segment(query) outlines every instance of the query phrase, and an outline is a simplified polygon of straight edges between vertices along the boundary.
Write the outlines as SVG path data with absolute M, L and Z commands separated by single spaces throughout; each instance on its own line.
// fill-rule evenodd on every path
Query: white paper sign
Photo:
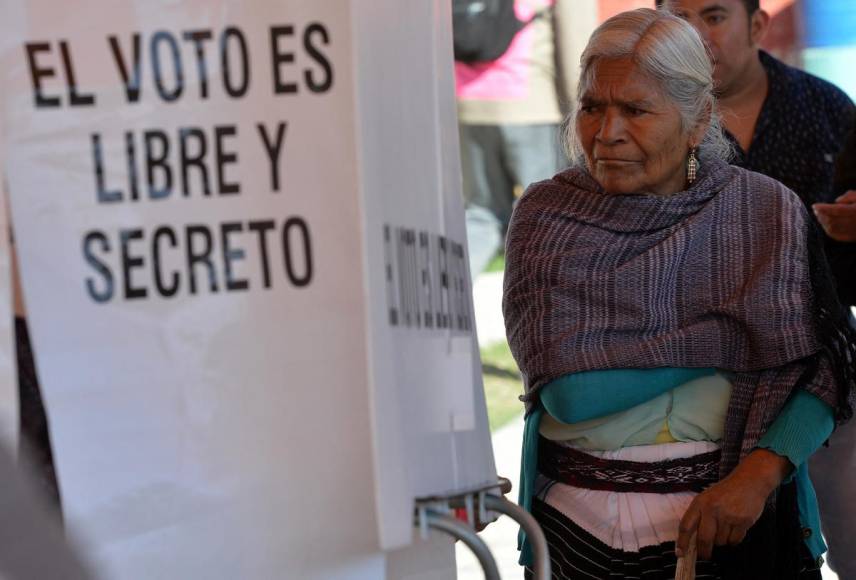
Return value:
M 390 573 L 385 553 L 411 544 L 413 498 L 475 487 L 495 480 L 471 316 L 453 101 L 449 9 L 446 2 L 250 1 L 76 1 L 60 10 L 50 0 L 0 0 L 2 125 L 7 176 L 27 304 L 67 520 L 80 533 L 109 578 L 375 578 Z
M 12 268 L 12 250 L 10 244 L 10 234 L 3 171 L 0 165 L 0 444 L 4 445 L 11 454 L 15 455 L 18 443 L 19 417 L 19 400 L 16 367 L 16 353 L 13 321 Z M 3 152 L 2 133 L 0 133 L 0 160 Z

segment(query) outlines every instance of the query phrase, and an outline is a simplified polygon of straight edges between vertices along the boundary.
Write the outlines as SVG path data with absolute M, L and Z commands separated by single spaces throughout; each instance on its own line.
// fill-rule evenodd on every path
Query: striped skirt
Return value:
M 637 551 L 624 551 L 613 548 L 600 541 L 570 520 L 561 512 L 542 501 L 534 499 L 532 512 L 544 531 L 550 550 L 553 578 L 577 580 L 604 579 L 673 580 L 675 576 L 676 561 L 673 542 L 643 547 Z M 721 578 L 715 562 L 698 560 L 696 567 L 696 578 L 700 580 L 712 580 Z M 532 578 L 532 571 L 526 568 L 525 578 Z
M 676 560 L 674 547 L 680 520 L 697 492 L 716 480 L 716 472 L 710 473 L 710 466 L 718 463 L 718 446 L 708 442 L 696 442 L 628 447 L 614 451 L 585 453 L 562 444 L 541 439 L 539 446 L 539 475 L 536 487 L 543 491 L 533 499 L 532 513 L 544 530 L 550 549 L 554 579 L 609 579 L 672 580 L 675 574 Z M 701 580 L 716 580 L 721 578 L 717 565 L 710 561 L 698 561 L 695 576 Z

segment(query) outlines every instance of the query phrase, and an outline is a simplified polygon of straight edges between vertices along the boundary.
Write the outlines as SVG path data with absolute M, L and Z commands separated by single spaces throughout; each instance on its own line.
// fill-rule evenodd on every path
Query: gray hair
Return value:
M 594 64 L 600 59 L 630 58 L 642 72 L 658 82 L 664 93 L 680 110 L 683 131 L 689 130 L 709 115 L 709 127 L 697 149 L 700 160 L 716 158 L 727 160 L 733 156 L 734 148 L 723 134 L 713 89 L 713 65 L 704 44 L 693 26 L 669 12 L 643 8 L 619 14 L 605 21 L 593 33 L 581 57 L 581 70 L 577 102 L 594 80 Z M 575 111 L 566 118 L 564 125 L 564 141 L 569 160 L 578 161 L 582 155 L 575 129 Z

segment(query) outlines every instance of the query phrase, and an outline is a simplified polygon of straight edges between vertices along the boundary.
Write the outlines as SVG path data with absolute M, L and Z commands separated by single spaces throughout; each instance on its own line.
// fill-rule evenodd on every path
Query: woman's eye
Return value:
M 634 107 L 626 107 L 626 112 L 631 116 L 638 116 L 642 115 L 646 113 L 646 111 L 642 109 Z

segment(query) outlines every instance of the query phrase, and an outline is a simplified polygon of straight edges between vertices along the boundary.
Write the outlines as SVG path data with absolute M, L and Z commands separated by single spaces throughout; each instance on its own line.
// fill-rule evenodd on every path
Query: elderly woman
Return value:
M 777 181 L 729 165 L 712 92 L 711 64 L 700 38 L 689 24 L 667 13 L 642 9 L 613 16 L 595 31 L 583 55 L 578 108 L 569 131 L 576 165 L 550 180 L 532 185 L 516 206 L 508 235 L 503 307 L 509 343 L 525 378 L 527 402 L 521 500 L 540 522 L 550 543 L 554 574 L 562 578 L 674 578 L 677 558 L 694 544 L 698 550 L 697 578 L 819 578 L 818 565 L 825 549 L 805 460 L 832 434 L 835 423 L 849 417 L 856 345 L 836 298 L 816 233 L 801 201 Z M 531 566 L 531 550 L 523 536 L 521 562 Z

